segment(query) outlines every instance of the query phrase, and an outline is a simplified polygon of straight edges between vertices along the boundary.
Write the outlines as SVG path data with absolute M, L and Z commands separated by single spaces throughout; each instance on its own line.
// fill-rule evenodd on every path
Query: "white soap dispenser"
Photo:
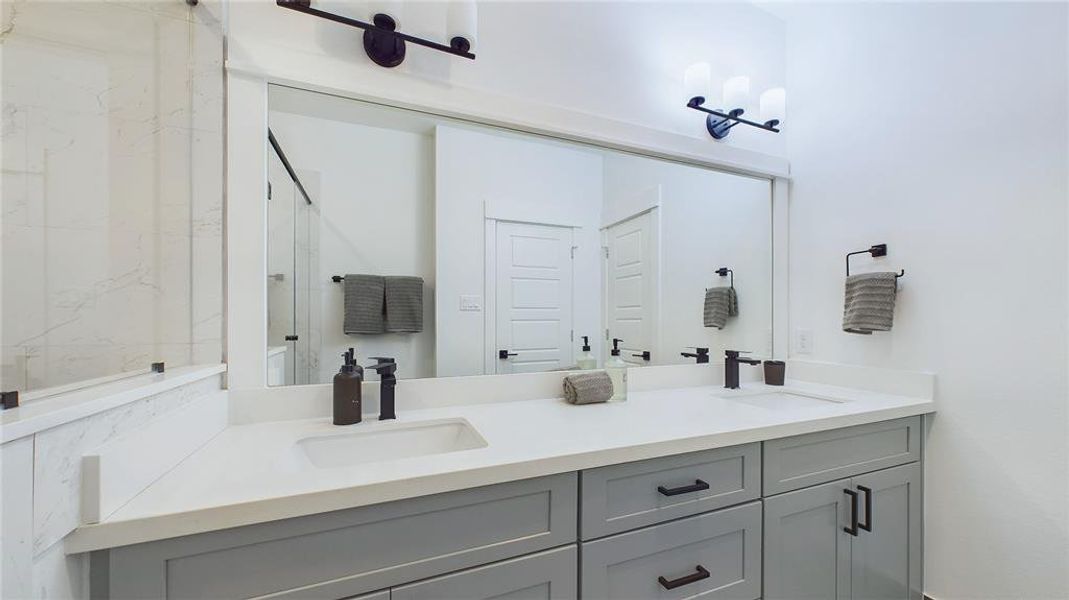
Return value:
M 591 351 L 591 349 L 588 336 L 582 336 L 583 341 L 582 352 L 577 359 L 577 365 L 580 370 L 592 370 L 597 368 L 597 360 Z
M 623 401 L 627 399 L 627 370 L 629 365 L 620 356 L 619 344 L 624 340 L 614 338 L 610 357 L 606 364 L 605 370 L 609 376 L 613 387 L 613 393 L 609 401 Z

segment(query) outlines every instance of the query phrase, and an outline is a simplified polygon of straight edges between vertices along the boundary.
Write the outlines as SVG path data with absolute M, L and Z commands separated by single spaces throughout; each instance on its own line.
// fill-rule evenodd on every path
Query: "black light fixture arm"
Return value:
M 364 45 L 370 58 L 382 66 L 393 67 L 404 61 L 404 41 L 473 60 L 477 57 L 470 50 L 470 41 L 462 37 L 454 37 L 448 45 L 412 36 L 395 30 L 397 25 L 393 18 L 385 14 L 374 15 L 373 24 L 317 9 L 311 7 L 311 0 L 275 0 L 278 6 L 365 30 Z
M 726 136 L 728 131 L 739 124 L 743 124 L 779 134 L 779 120 L 771 120 L 764 123 L 755 122 L 741 117 L 744 112 L 741 108 L 730 109 L 729 113 L 704 107 L 705 98 L 701 96 L 695 96 L 688 101 L 687 107 L 710 115 L 707 119 L 707 127 L 711 135 L 716 139 L 720 139 Z

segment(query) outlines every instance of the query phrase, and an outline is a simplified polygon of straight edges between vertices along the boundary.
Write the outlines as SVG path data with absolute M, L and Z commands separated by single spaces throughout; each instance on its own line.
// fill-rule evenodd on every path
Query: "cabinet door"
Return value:
M 780 495 L 765 499 L 764 556 L 764 596 L 766 600 L 850 600 L 850 569 L 852 536 L 843 530 L 850 518 L 851 504 L 845 490 L 850 488 L 851 480 L 845 479 L 826 484 Z
M 918 600 L 922 599 L 921 584 L 921 525 L 920 466 L 912 464 L 854 477 L 852 483 L 860 495 L 859 519 L 863 525 L 871 525 L 871 531 L 862 531 L 852 540 L 851 585 L 853 600 Z M 871 513 L 865 510 L 871 503 Z
M 395 588 L 391 592 L 391 600 L 574 600 L 577 596 L 577 582 L 578 560 L 576 546 L 571 546 L 498 563 Z

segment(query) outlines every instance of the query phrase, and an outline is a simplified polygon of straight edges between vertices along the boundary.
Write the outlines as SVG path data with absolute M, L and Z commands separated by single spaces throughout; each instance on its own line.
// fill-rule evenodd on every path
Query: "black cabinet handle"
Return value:
M 700 565 L 697 565 L 695 573 L 673 580 L 669 580 L 662 576 L 658 577 L 658 581 L 665 590 L 670 590 L 702 580 L 710 577 L 710 572 Z
M 870 533 L 872 530 L 873 516 L 872 495 L 872 491 L 869 487 L 858 485 L 857 489 L 864 493 L 865 522 L 857 524 L 859 528 Z
M 858 518 L 858 493 L 848 489 L 843 492 L 851 497 L 851 526 L 842 528 L 845 532 L 857 538 L 859 525 Z
M 709 484 L 699 479 L 697 479 L 694 484 L 675 488 L 667 488 L 664 486 L 660 486 L 657 488 L 660 493 L 665 496 L 672 496 L 699 491 L 706 490 L 710 488 Z
M 498 350 L 498 356 L 500 360 L 507 360 L 511 356 L 517 356 L 517 353 L 511 353 L 506 350 Z
M 285 335 L 285 341 L 298 341 L 299 337 L 299 336 L 295 334 Z

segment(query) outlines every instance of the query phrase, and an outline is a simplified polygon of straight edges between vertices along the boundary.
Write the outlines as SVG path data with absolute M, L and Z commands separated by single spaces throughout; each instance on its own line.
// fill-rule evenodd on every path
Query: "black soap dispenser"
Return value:
M 356 363 L 354 348 L 349 348 L 348 352 L 342 353 L 343 363 L 339 372 L 333 378 L 333 424 L 338 425 L 348 425 L 359 423 L 362 419 L 362 396 L 363 368 Z

